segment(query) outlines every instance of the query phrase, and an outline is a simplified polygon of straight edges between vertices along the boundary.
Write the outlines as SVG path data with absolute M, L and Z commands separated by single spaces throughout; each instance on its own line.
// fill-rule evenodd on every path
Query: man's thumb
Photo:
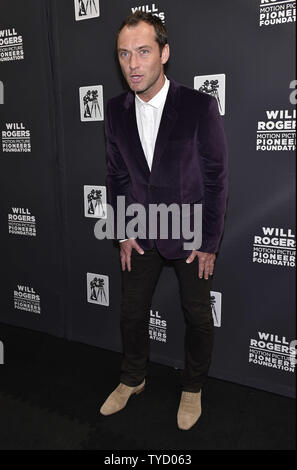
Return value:
M 144 254 L 144 252 L 142 248 L 136 243 L 135 246 L 136 251 L 140 254 Z
M 194 255 L 193 253 L 187 258 L 186 263 L 191 263 L 195 257 L 195 253 Z

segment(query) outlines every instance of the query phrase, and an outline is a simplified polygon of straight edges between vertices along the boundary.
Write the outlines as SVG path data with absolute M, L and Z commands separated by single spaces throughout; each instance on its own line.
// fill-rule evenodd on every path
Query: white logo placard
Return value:
M 219 327 L 221 326 L 221 312 L 222 298 L 222 294 L 219 292 L 211 291 L 210 293 L 210 297 L 212 313 L 213 318 L 214 322 L 214 326 Z
M 105 275 L 93 273 L 87 273 L 87 300 L 88 302 L 100 305 L 109 306 L 109 277 Z
M 98 186 L 84 185 L 84 211 L 85 217 L 100 218 L 107 219 L 106 198 L 106 186 Z
M 79 88 L 80 111 L 81 121 L 100 121 L 104 120 L 103 95 L 103 85 L 91 85 L 89 86 L 84 86 Z
M 75 20 L 77 21 L 87 19 L 89 19 L 100 16 L 100 13 L 99 0 L 74 0 Z
M 201 91 L 215 97 L 218 103 L 218 107 L 221 115 L 225 115 L 225 84 L 226 80 L 225 78 L 225 74 L 217 74 L 213 75 L 203 75 L 194 77 L 194 89 Z

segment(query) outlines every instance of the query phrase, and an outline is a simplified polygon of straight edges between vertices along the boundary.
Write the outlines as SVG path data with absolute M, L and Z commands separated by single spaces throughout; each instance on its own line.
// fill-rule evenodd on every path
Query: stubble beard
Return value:
M 145 88 L 142 90 L 136 91 L 137 96 L 138 95 L 142 95 L 142 94 L 147 92 L 148 90 L 154 86 L 154 85 L 159 79 L 161 72 L 160 70 L 160 72 L 156 78 Z

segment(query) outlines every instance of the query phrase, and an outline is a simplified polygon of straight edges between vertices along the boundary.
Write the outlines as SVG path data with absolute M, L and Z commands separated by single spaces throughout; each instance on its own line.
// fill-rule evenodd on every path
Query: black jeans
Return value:
M 137 386 L 142 382 L 147 373 L 146 367 L 149 356 L 149 315 L 153 293 L 165 261 L 155 247 L 151 250 L 146 250 L 142 256 L 133 248 L 131 256 L 131 271 L 122 271 L 122 294 L 120 323 L 123 347 L 123 358 L 121 370 L 121 382 L 129 386 Z M 210 300 L 211 279 L 198 278 L 198 256 L 190 264 L 186 264 L 186 258 L 171 260 L 174 266 L 179 283 L 181 300 L 186 327 L 185 332 L 185 349 L 184 366 L 182 382 L 182 390 L 192 392 L 199 392 L 206 379 L 210 364 L 213 343 L 214 329 Z

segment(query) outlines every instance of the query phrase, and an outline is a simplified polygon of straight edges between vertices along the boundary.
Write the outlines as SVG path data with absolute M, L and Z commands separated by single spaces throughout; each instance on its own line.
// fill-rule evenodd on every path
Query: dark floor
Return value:
M 130 399 L 125 409 L 115 415 L 104 417 L 98 413 L 101 404 L 118 383 L 121 355 L 94 347 L 53 337 L 46 334 L 16 327 L 0 324 L 0 338 L 5 346 L 5 364 L 0 366 L 0 449 L 15 450 L 19 449 L 110 450 L 195 450 L 282 450 L 295 449 L 295 400 L 266 392 L 212 378 L 208 379 L 202 398 L 202 415 L 197 424 L 189 431 L 180 431 L 176 425 L 176 415 L 180 397 L 179 379 L 181 372 L 168 367 L 150 363 L 145 393 Z

